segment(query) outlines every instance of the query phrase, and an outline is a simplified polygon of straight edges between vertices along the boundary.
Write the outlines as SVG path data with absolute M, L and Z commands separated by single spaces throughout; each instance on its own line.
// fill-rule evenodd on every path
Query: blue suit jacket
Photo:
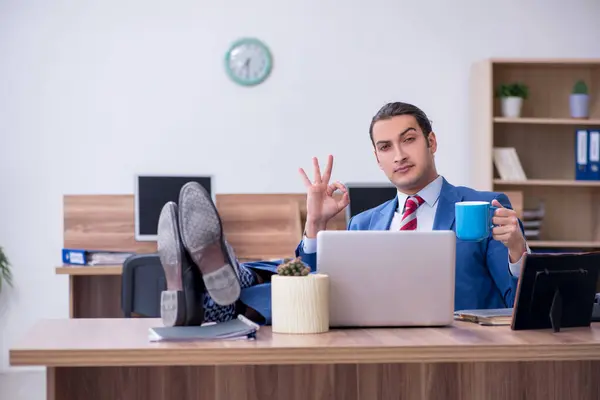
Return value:
M 512 307 L 514 302 L 517 282 L 517 278 L 510 274 L 508 262 L 508 250 L 501 242 L 494 240 L 490 234 L 487 240 L 479 242 L 466 242 L 457 238 L 456 246 L 455 309 L 476 309 Z M 479 191 L 465 187 L 452 186 L 444 178 L 433 226 L 433 230 L 455 230 L 455 220 L 454 215 L 455 203 L 461 201 L 491 201 L 496 198 L 505 208 L 512 208 L 508 197 L 502 193 Z M 395 197 L 381 205 L 361 213 L 350 219 L 348 226 L 348 230 L 388 230 L 398 205 L 398 199 Z M 270 284 L 266 283 L 242 290 L 241 300 L 264 316 L 268 324 L 271 320 L 271 305 Z M 314 272 L 317 268 L 317 254 L 304 254 L 302 241 L 296 249 L 296 255 L 301 256 L 303 261 L 310 266 Z M 274 272 L 280 261 L 247 263 L 246 267 L 268 270 Z

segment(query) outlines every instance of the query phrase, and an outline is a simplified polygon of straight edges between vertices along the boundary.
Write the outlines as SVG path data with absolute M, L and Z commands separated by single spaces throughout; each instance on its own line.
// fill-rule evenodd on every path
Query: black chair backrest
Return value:
M 166 289 L 166 281 L 163 268 L 157 253 L 150 254 L 142 254 L 129 257 L 123 264 L 121 300 L 123 313 L 126 318 L 131 318 L 133 313 L 140 317 L 155 318 L 160 318 L 160 304 L 161 292 Z

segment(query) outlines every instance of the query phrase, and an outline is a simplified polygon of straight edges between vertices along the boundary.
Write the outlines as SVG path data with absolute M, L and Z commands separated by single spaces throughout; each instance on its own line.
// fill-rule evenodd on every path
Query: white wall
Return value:
M 472 62 L 489 57 L 598 57 L 600 3 L 592 0 L 522 2 L 518 0 L 498 2 L 449 1 L 441 0 L 422 2 L 382 0 L 334 2 L 321 0 L 286 2 L 268 0 L 215 2 L 185 1 L 39 1 L 3 0 L 0 7 L 0 243 L 14 264 L 15 289 L 3 291 L 0 300 L 0 369 L 8 368 L 8 349 L 37 319 L 68 317 L 67 277 L 54 275 L 54 267 L 59 264 L 62 241 L 62 195 L 76 193 L 132 193 L 133 174 L 150 172 L 216 174 L 219 192 L 303 191 L 297 167 L 310 167 L 310 156 L 337 155 L 333 178 L 345 181 L 386 181 L 373 160 L 367 131 L 370 118 L 384 102 L 395 100 L 414 102 L 428 113 L 441 144 L 437 158 L 439 170 L 455 184 L 470 184 L 471 152 L 468 129 L 468 76 Z M 238 87 L 227 80 L 221 63 L 229 42 L 246 35 L 258 36 L 272 48 L 275 64 L 272 76 L 264 85 L 250 89 Z

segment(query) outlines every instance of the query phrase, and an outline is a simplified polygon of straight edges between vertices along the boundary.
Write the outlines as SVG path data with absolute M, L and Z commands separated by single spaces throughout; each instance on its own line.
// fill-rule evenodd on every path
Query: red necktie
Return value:
M 416 211 L 418 207 L 424 203 L 424 201 L 421 197 L 417 196 L 411 196 L 406 200 L 405 209 L 400 226 L 400 230 L 416 230 L 417 226 L 417 222 Z

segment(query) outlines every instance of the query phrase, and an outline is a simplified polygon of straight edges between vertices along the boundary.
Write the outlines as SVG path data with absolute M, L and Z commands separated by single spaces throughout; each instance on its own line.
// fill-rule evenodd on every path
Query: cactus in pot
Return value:
M 307 276 L 310 272 L 310 268 L 301 261 L 301 257 L 298 257 L 294 259 L 285 259 L 283 264 L 282 264 L 277 267 L 277 271 L 278 275 L 285 276 Z
M 578 80 L 574 85 L 569 101 L 571 117 L 576 118 L 588 118 L 589 114 L 589 99 L 588 88 L 584 80 Z
M 329 330 L 329 283 L 327 274 L 311 273 L 310 267 L 303 263 L 300 257 L 292 259 L 284 259 L 282 264 L 277 267 L 277 273 L 271 277 L 272 333 L 292 333 L 296 334 L 321 333 Z

